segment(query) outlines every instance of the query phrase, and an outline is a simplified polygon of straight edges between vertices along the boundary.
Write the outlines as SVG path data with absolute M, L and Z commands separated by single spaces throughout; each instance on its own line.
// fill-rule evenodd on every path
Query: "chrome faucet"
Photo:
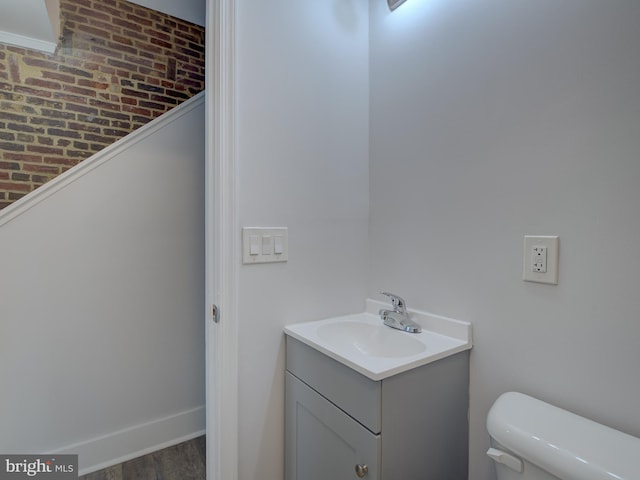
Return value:
M 380 292 L 381 294 L 389 297 L 393 306 L 393 310 L 383 309 L 379 309 L 379 314 L 385 325 L 397 329 L 411 333 L 419 333 L 423 330 L 419 325 L 410 319 L 406 309 L 406 302 L 400 296 L 387 292 Z

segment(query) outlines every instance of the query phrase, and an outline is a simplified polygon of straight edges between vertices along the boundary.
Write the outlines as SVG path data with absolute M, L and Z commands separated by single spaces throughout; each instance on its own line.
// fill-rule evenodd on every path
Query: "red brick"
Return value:
M 56 70 L 58 66 L 56 62 L 33 58 L 26 56 L 23 59 L 23 61 L 26 65 L 43 68 L 52 70 Z
M 76 131 L 70 130 L 66 130 L 58 128 L 50 128 L 47 130 L 47 134 L 52 136 L 59 137 L 77 138 L 81 138 L 81 134 Z
M 79 131 L 83 131 L 95 133 L 99 133 L 101 132 L 101 128 L 97 126 L 78 123 L 72 122 L 68 123 L 68 128 L 72 130 Z M 74 138 L 80 138 L 80 136 L 79 135 Z
M 3 171 L 10 170 L 19 170 L 20 168 L 20 164 L 13 162 L 0 161 L 0 170 L 5 170 Z
M 126 45 L 132 46 L 133 45 L 133 41 L 130 37 L 114 34 L 112 37 L 113 41 Z
M 116 59 L 110 58 L 108 59 L 107 60 L 107 64 L 111 66 L 117 67 L 129 71 L 137 71 L 137 67 L 135 64 L 128 62 L 124 62 Z
M 151 44 L 166 48 L 167 49 L 171 49 L 172 45 L 168 42 L 157 38 L 151 38 L 150 40 Z
M 18 184 L 11 182 L 0 182 L 0 190 L 8 191 L 12 191 L 29 192 L 30 188 L 28 184 Z
M 14 83 L 21 83 L 19 64 L 18 58 L 14 55 L 9 55 L 9 69 L 11 77 L 11 81 Z
M 68 150 L 67 149 L 66 154 L 68 157 L 72 157 L 76 159 L 81 158 L 79 159 L 84 159 L 88 158 L 91 154 L 91 152 L 75 150 Z
M 153 21 L 147 18 L 141 18 L 143 17 L 138 14 L 138 11 L 136 11 L 136 15 L 130 14 L 126 15 L 127 20 L 131 21 L 139 25 L 144 25 L 149 26 L 153 25 Z
M 23 93 L 28 95 L 45 97 L 50 99 L 52 96 L 52 92 L 47 91 L 39 90 L 33 88 L 16 85 L 14 88 L 14 92 L 19 93 Z
M 140 32 L 141 30 L 142 32 L 142 26 L 139 25 L 133 22 L 124 20 L 119 18 L 113 18 L 112 23 L 115 25 L 123 27 L 127 29 Z
M 119 137 L 123 137 L 125 136 L 130 132 L 126 131 L 117 129 L 105 128 L 101 132 L 105 135 Z
M 91 48 L 92 52 L 97 54 L 104 55 L 107 59 L 114 58 L 122 58 L 122 53 L 120 53 L 112 49 L 110 49 L 98 46 L 95 46 Z
M 138 51 L 137 49 L 131 46 L 125 45 L 119 43 L 113 42 L 109 42 L 108 41 L 107 46 L 115 51 L 123 52 L 128 53 L 133 55 L 137 55 Z
M 87 104 L 87 98 L 82 96 L 69 94 L 64 92 L 54 92 L 52 97 L 58 100 L 64 100 L 71 103 L 66 103 L 68 110 L 70 104 Z
M 137 114 L 138 115 L 144 116 L 148 117 L 152 115 L 150 110 L 137 107 L 127 106 L 129 105 L 123 105 L 122 110 Z M 135 119 L 137 117 L 133 117 L 135 121 Z
M 93 7 L 89 9 L 82 7 L 78 9 L 78 13 L 83 16 L 88 18 L 91 22 L 94 19 L 99 19 L 107 22 L 111 19 L 110 15 L 96 11 Z
M 13 151 L 20 152 L 25 151 L 25 145 L 18 144 L 10 142 L 0 142 L 0 150 Z
M 101 64 L 105 62 L 107 58 L 103 55 L 99 55 L 88 51 L 82 50 L 75 53 L 74 55 L 79 58 L 94 62 L 93 65 Z
M 31 143 L 35 142 L 35 136 L 30 134 L 20 133 L 17 136 L 16 140 L 19 142 L 24 143 Z
M 54 90 L 58 90 L 62 88 L 60 83 L 44 80 L 33 78 L 27 78 L 24 83 L 31 86 L 35 86 L 47 89 Z
M 92 78 L 93 76 L 94 75 L 90 72 L 80 69 L 72 67 L 69 67 L 65 65 L 59 65 L 58 70 L 62 72 L 68 73 L 75 76 L 80 77 Z
M 6 48 L 8 51 L 19 54 L 20 55 L 24 55 L 27 53 L 26 49 L 10 45 L 9 44 Z M 41 56 L 40 55 L 36 55 L 37 58 L 41 58 Z
M 123 35 L 131 39 L 136 39 L 145 42 L 147 41 L 147 36 L 139 31 L 131 30 L 125 30 L 127 29 L 123 30 Z
M 122 120 L 130 120 L 131 116 L 123 113 L 104 110 L 100 110 L 100 115 L 103 117 L 107 117 Z
M 116 8 L 113 8 L 105 4 L 107 3 L 103 1 L 101 2 L 97 2 L 95 6 L 94 4 L 93 10 L 104 12 L 113 16 L 118 17 L 122 14 L 122 11 Z
M 166 95 L 167 95 L 185 100 L 191 97 L 183 91 L 173 90 L 167 89 L 166 91 Z
M 37 153 L 48 154 L 63 155 L 63 150 L 59 148 L 50 147 L 46 147 L 35 145 L 31 145 L 27 147 L 27 151 Z
M 99 22 L 90 21 L 90 25 L 84 24 L 78 24 L 77 29 L 78 31 L 87 33 L 91 35 L 89 38 L 93 43 L 102 43 L 107 39 L 111 37 L 111 31 L 114 27 L 112 25 L 108 25 L 104 23 L 95 24 Z
M 85 105 L 79 105 L 71 103 L 67 103 L 66 105 L 66 109 L 78 112 L 89 115 L 97 115 L 98 113 L 98 109 L 93 107 L 83 106 Z
M 118 111 L 121 109 L 119 104 L 109 103 L 111 102 L 106 102 L 94 99 L 90 99 L 89 101 L 90 105 L 94 105 L 99 107 L 101 108 L 105 108 L 111 110 Z
M 160 104 L 153 102 L 144 101 L 140 100 L 138 105 L 141 107 L 149 108 L 153 110 L 159 110 L 164 112 L 170 108 L 166 105 Z
M 155 11 L 120 0 L 60 0 L 65 22 L 61 48 L 53 55 L 0 44 L 0 131 L 0 178 L 9 189 L 0 188 L 0 209 L 135 129 L 145 124 L 204 88 L 204 29 Z M 25 64 L 29 70 L 20 70 Z
M 45 137 L 39 136 L 38 139 L 38 144 L 45 145 L 53 145 L 53 139 L 50 137 Z
M 51 176 L 33 175 L 31 177 L 33 182 L 36 183 L 43 184 L 55 177 Z
M 71 83 L 75 83 L 76 79 L 75 77 L 71 75 L 63 74 L 58 73 L 49 71 L 43 71 L 43 77 L 47 79 L 51 79 L 61 81 L 59 82 Z
M 62 120 L 53 119 L 44 117 L 34 117 L 30 119 L 30 123 L 36 125 L 42 125 L 59 127 L 63 127 L 66 125 L 66 121 Z
M 121 92 L 123 95 L 127 95 L 144 99 L 148 99 L 149 98 L 149 94 L 148 93 L 128 88 L 122 88 Z
M 42 108 L 40 113 L 43 117 L 47 117 L 61 119 L 75 119 L 75 114 L 70 112 L 61 110 L 62 106 L 61 103 L 59 109 Z
M 13 160 L 23 162 L 31 162 L 38 163 L 42 162 L 42 156 L 38 155 L 34 155 L 21 153 L 14 153 L 4 152 L 4 156 L 5 160 Z
M 113 143 L 113 139 L 108 137 L 103 136 L 90 133 L 85 133 L 84 135 L 84 139 L 88 141 L 98 142 L 102 143 L 106 145 Z
M 129 122 L 125 122 L 117 120 L 113 120 L 112 122 L 111 120 L 111 126 L 118 128 L 124 129 L 131 130 L 131 123 Z
M 96 92 L 95 91 L 90 89 L 73 86 L 68 85 L 64 85 L 63 87 L 63 91 L 78 95 L 90 97 L 94 97 L 96 96 Z
M 52 174 L 58 174 L 60 171 L 59 167 L 47 165 L 41 165 L 31 164 L 25 163 L 23 166 L 23 170 L 31 172 L 47 173 Z
M 14 201 L 18 200 L 24 196 L 24 195 L 30 191 L 31 191 L 31 187 L 27 184 L 28 188 L 29 187 L 26 193 L 21 193 L 9 192 L 8 197 L 9 200 Z
M 14 173 L 11 174 L 11 180 L 14 181 L 24 182 L 28 182 L 31 180 L 31 176 L 28 174 L 14 172 Z
M 23 124 L 9 123 L 6 128 L 10 130 L 23 132 L 36 133 L 44 133 L 44 129 L 35 127 L 25 124 Z
M 65 165 L 72 166 L 78 163 L 76 160 L 70 159 L 67 157 L 61 156 L 59 157 L 44 157 L 44 160 L 43 158 L 45 164 Z

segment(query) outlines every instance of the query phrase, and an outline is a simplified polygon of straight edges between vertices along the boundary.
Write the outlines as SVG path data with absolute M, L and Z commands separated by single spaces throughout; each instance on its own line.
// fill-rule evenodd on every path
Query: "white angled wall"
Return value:
M 282 479 L 284 474 L 284 346 L 283 325 L 362 310 L 364 306 L 368 249 L 368 12 L 366 0 L 329 1 L 237 0 L 237 158 L 239 166 L 239 218 L 242 226 L 285 226 L 289 228 L 289 259 L 287 263 L 242 266 L 239 272 L 239 444 L 240 450 L 239 478 L 245 480 Z
M 383 288 L 402 294 L 412 307 L 474 322 L 474 348 L 471 355 L 471 445 L 470 480 L 493 480 L 494 470 L 484 454 L 489 445 L 484 419 L 491 404 L 504 390 L 522 391 L 640 437 L 638 366 L 640 362 L 640 310 L 638 299 L 640 216 L 640 6 L 639 2 L 588 0 L 524 0 L 409 0 L 391 14 L 383 0 L 371 0 L 371 186 L 371 255 L 370 296 Z M 559 286 L 522 282 L 522 241 L 525 234 L 560 235 Z
M 78 454 L 82 472 L 204 432 L 204 93 L 71 170 L 3 211 L 0 217 L 0 398 L 0 451 L 7 453 L 45 453 L 53 451 Z
M 182 19 L 198 25 L 205 26 L 206 21 L 206 17 L 205 13 L 207 0 L 180 0 L 179 2 L 174 0 L 129 0 L 133 3 L 165 13 Z

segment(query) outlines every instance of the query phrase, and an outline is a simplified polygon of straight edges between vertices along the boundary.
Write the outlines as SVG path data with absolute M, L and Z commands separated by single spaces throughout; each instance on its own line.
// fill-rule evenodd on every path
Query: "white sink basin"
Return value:
M 431 314 L 409 310 L 411 318 L 423 328 L 422 333 L 408 333 L 385 326 L 376 312 L 381 308 L 388 308 L 388 305 L 368 299 L 366 312 L 322 320 L 285 326 L 285 333 L 353 369 L 373 380 L 380 380 L 471 348 L 471 325 L 467 322 L 463 322 Z
M 412 337 L 412 334 L 391 329 L 380 322 L 376 325 L 354 320 L 347 320 L 340 322 L 328 323 L 317 327 L 317 336 L 326 342 L 346 351 L 352 350 L 356 353 L 376 357 L 408 357 L 424 352 L 427 348 L 424 343 Z

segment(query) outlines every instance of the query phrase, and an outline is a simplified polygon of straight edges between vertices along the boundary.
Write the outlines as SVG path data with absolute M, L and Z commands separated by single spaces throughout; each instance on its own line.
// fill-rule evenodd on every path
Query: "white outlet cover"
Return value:
M 523 280 L 526 281 L 551 284 L 558 284 L 558 266 L 559 236 L 544 236 L 524 235 L 523 262 Z M 546 272 L 543 273 L 534 271 L 532 259 L 533 248 L 539 246 L 546 247 L 547 251 L 546 266 Z

